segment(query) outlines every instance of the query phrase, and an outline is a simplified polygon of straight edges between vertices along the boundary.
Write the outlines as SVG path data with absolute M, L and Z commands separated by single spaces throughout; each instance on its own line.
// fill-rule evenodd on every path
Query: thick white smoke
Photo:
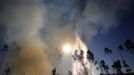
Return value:
M 16 41 L 21 48 L 21 50 L 17 56 L 13 56 L 11 53 L 12 58 L 10 58 L 9 62 L 13 75 L 19 75 L 23 74 L 30 75 L 41 75 L 46 74 L 44 75 L 49 75 L 51 74 L 52 66 L 54 67 L 60 62 L 61 54 L 62 56 L 61 45 L 65 43 L 63 42 L 68 42 L 73 43 L 74 38 L 72 37 L 75 37 L 74 33 L 72 29 L 73 25 L 69 25 L 61 28 L 55 14 L 54 15 L 53 11 L 49 11 L 49 9 L 46 10 L 46 8 L 42 2 L 42 0 L 2 0 L 0 3 L 1 4 L 0 7 L 2 8 L 0 14 L 0 21 L 1 25 L 0 27 L 5 27 L 5 29 L 3 32 L 7 33 L 6 34 L 1 36 L 3 36 L 5 38 L 4 43 L 10 43 L 14 41 Z M 51 18 L 50 19 L 50 20 L 47 19 Z
M 45 25 L 44 20 L 45 22 L 45 16 L 44 18 L 45 12 L 45 8 L 43 4 L 42 2 L 41 4 L 41 0 L 1 0 L 0 3 L 1 10 L 0 15 L 0 20 L 1 26 L 5 26 L 5 31 L 4 29 L 5 35 L 1 35 L 5 38 L 4 42 L 7 43 L 9 43 L 15 41 L 17 42 L 21 49 L 21 50 L 17 56 L 13 56 L 13 54 L 11 54 L 9 55 L 13 57 L 9 59 L 9 64 L 11 68 L 13 75 L 19 75 L 23 74 L 30 75 L 44 75 L 42 74 L 50 75 L 51 73 L 51 65 L 46 54 L 45 52 L 44 54 L 44 50 L 48 50 L 45 47 L 45 43 L 44 45 L 40 39 L 40 35 L 39 32 L 41 28 Z M 9 50 L 11 50 L 10 48 Z M 12 51 L 14 51 L 13 49 Z
M 72 63 L 73 67 L 72 65 L 72 71 L 73 75 L 92 75 L 92 63 L 88 61 L 90 60 L 87 59 L 87 53 L 88 49 L 84 43 L 80 40 L 79 36 L 77 36 L 76 42 L 74 46 L 73 52 L 72 56 L 73 54 L 73 59 L 74 59 Z M 83 59 L 79 60 L 81 56 L 83 57 L 81 58 Z M 83 54 L 82 56 L 81 52 L 82 50 Z M 76 51 L 77 49 L 77 53 L 76 55 Z

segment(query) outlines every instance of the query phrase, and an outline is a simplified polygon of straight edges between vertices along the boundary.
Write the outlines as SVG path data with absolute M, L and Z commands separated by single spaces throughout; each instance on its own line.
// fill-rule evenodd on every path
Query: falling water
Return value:
M 72 64 L 73 66 L 72 65 L 73 75 L 92 75 L 92 65 L 87 59 L 87 50 L 88 50 L 85 44 L 81 41 L 79 37 L 77 37 L 77 39 L 73 49 L 73 54 L 72 52 L 73 60 Z M 81 54 L 81 50 L 83 53 L 83 57 L 80 61 L 79 58 L 79 57 Z

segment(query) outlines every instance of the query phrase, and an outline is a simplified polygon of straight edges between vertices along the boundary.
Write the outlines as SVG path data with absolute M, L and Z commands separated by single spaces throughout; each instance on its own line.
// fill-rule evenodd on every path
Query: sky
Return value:
M 134 25 L 134 15 L 132 13 L 134 12 L 131 8 L 131 10 L 123 14 L 123 18 L 122 16 L 120 23 L 121 22 L 120 26 L 118 28 L 112 29 L 107 33 L 105 34 L 99 34 L 95 36 L 94 37 L 92 40 L 92 42 L 88 43 L 88 45 L 89 49 L 90 49 L 94 52 L 96 57 L 100 59 L 104 59 L 106 62 L 107 63 L 112 64 L 111 61 L 110 57 L 108 55 L 104 54 L 104 48 L 108 47 L 108 48 L 112 49 L 113 53 L 112 56 L 114 60 L 116 60 L 120 59 L 118 48 L 119 45 L 123 43 L 128 39 L 134 40 L 134 36 L 133 31 L 134 27 L 133 23 Z M 130 65 L 132 69 L 132 71 L 134 67 L 133 62 L 134 62 L 133 58 L 133 54 L 130 53 L 125 51 L 126 52 L 122 52 L 123 56 L 126 60 L 129 65 Z
M 70 60 L 68 56 L 64 55 L 64 54 L 61 49 L 62 45 L 69 42 L 72 46 L 75 42 L 76 37 L 79 37 L 95 55 L 97 57 L 101 59 L 105 59 L 107 63 L 108 62 L 110 61 L 104 53 L 103 50 L 106 47 L 110 47 L 113 51 L 113 58 L 116 59 L 119 57 L 117 52 L 117 48 L 119 44 L 123 43 L 126 39 L 130 39 L 134 40 L 134 30 L 133 32 L 134 26 L 134 7 L 133 5 L 134 1 L 132 0 L 0 0 L 0 44 L 1 48 L 4 43 L 11 45 L 15 40 L 17 43 L 21 48 L 20 52 L 16 55 L 15 56 L 14 54 L 12 58 L 7 58 L 10 65 L 13 71 L 14 75 L 26 74 L 29 75 L 50 75 L 51 73 L 52 68 L 57 67 L 58 67 L 61 62 L 62 56 L 64 56 L 63 64 L 67 64 L 66 70 L 70 69 Z M 124 53 L 125 58 L 133 58 L 133 56 L 129 53 Z M 134 60 L 130 59 L 128 59 L 128 63 L 130 63 L 134 68 L 133 64 Z M 13 51 L 12 48 L 11 51 Z

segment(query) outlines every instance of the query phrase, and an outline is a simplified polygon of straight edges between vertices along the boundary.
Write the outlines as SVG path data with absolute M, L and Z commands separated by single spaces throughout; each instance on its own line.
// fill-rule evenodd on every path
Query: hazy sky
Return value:
M 80 38 L 95 55 L 97 57 L 101 59 L 105 59 L 107 63 L 108 62 L 110 61 L 108 57 L 104 54 L 103 49 L 106 47 L 113 49 L 113 58 L 117 59 L 117 57 L 119 57 L 117 53 L 117 49 L 118 45 L 125 41 L 125 40 L 129 38 L 133 40 L 134 40 L 134 7 L 133 5 L 134 1 L 132 0 L 0 0 L 0 46 L 2 46 L 4 42 L 5 43 L 10 43 L 14 41 L 18 41 L 17 42 L 21 48 L 21 50 L 17 57 L 16 56 L 10 60 L 10 64 L 13 70 L 14 75 L 19 75 L 23 73 L 25 73 L 29 75 L 41 75 L 43 74 L 48 75 L 50 74 L 53 67 L 60 63 L 61 55 L 63 55 L 62 50 L 61 52 L 61 47 L 64 43 L 69 42 L 72 44 L 74 44 L 76 37 L 75 31 L 76 32 L 77 32 Z M 128 53 L 124 53 L 125 59 L 134 57 L 132 55 Z M 70 63 L 65 61 L 71 61 L 68 58 L 63 61 L 63 65 L 64 64 L 70 65 Z M 133 64 L 134 60 L 128 60 L 129 63 L 134 66 Z M 69 67 L 65 68 L 68 69 Z

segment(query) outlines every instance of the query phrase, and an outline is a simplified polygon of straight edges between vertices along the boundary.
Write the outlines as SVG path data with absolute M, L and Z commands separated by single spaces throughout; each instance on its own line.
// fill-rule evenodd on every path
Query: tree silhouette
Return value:
M 88 71 L 84 63 L 84 60 L 83 60 L 84 59 L 84 51 L 79 47 L 79 50 L 75 50 L 73 55 L 72 55 L 74 62 L 76 62 L 76 64 L 79 63 L 81 64 L 85 72 L 84 71 L 85 75 L 88 75 Z M 78 70 L 77 70 L 77 74 L 79 74 Z M 77 64 L 76 67 L 77 67 Z M 77 69 L 77 68 L 76 68 Z
M 124 49 L 122 45 L 120 45 L 119 44 L 118 49 L 123 51 Z
M 74 60 L 74 61 L 79 59 L 78 50 L 75 50 L 73 55 L 72 56 Z
M 7 64 L 2 75 L 12 75 L 12 73 L 11 69 L 8 64 L 7 62 Z
M 111 54 L 112 52 L 112 50 L 108 48 L 106 48 L 104 50 L 106 55 L 107 54 Z
M 6 56 L 7 58 L 7 55 L 9 48 L 7 44 L 4 44 L 1 50 L 0 51 L 0 55 L 1 53 L 0 58 L 1 58 L 0 61 L 0 68 L 5 67 L 7 62 L 5 59 Z M 0 71 L 0 74 L 3 73 L 4 70 L 2 69 L 0 69 L 1 73 Z
M 55 67 L 52 71 L 52 75 L 56 75 L 56 69 Z
M 89 50 L 87 52 L 87 59 L 91 62 L 93 62 L 95 58 L 93 53 Z
M 97 60 L 94 60 L 94 65 L 97 65 L 98 61 L 97 63 Z
M 0 50 L 1 52 L 6 51 L 7 51 L 8 47 L 8 45 L 6 44 L 4 44 L 2 49 Z
M 118 50 L 121 50 L 119 51 L 120 55 L 122 62 L 121 60 L 122 64 L 122 68 L 123 66 L 126 70 L 126 72 L 130 72 L 128 71 L 129 67 L 129 66 L 126 62 L 126 61 L 123 56 L 121 52 L 122 51 L 124 51 L 124 49 L 122 45 L 119 45 Z
M 83 61 L 84 55 L 84 51 L 82 50 L 80 50 L 79 60 L 82 61 Z
M 82 64 L 83 64 L 84 52 L 84 51 L 80 49 L 81 50 L 75 50 L 73 55 L 72 56 L 74 60 L 75 62 L 76 60 Z M 79 52 L 79 53 L 78 54 L 78 52 Z
M 9 67 L 6 69 L 6 75 L 10 75 L 11 71 Z
M 134 42 L 133 42 L 130 40 L 126 40 L 124 44 L 124 46 L 127 50 L 128 52 L 133 53 L 134 53 Z
M 118 61 L 113 62 L 112 67 L 113 68 L 115 69 L 117 74 L 122 74 L 122 72 L 121 68 L 122 68 L 120 60 L 116 60 Z
M 118 48 L 119 54 L 121 58 L 122 59 L 114 61 L 111 55 L 112 54 L 112 50 L 106 47 L 105 49 L 104 47 L 104 53 L 110 56 L 111 59 L 113 63 L 111 66 L 113 69 L 113 74 L 121 75 L 125 75 L 122 73 L 130 74 L 131 75 L 130 71 L 131 73 L 131 69 L 130 66 L 129 66 L 124 58 L 122 53 L 121 52 L 125 51 L 125 50 L 131 53 L 134 53 L 134 42 L 133 42 L 130 40 L 126 40 L 124 43 L 119 45 Z M 95 64 L 99 63 L 99 66 L 95 68 L 98 70 L 100 69 L 101 70 L 101 74 L 99 75 L 103 75 L 105 72 L 106 74 L 107 75 L 109 74 L 108 70 L 109 72 L 109 67 L 108 66 L 105 62 L 104 60 L 99 61 L 99 58 L 96 63 L 94 60 Z
M 108 48 L 104 48 L 105 55 L 106 54 L 108 54 L 113 63 L 113 61 L 114 61 L 111 55 L 112 54 L 112 50 Z
M 107 74 L 109 74 L 108 69 L 109 71 L 109 68 L 107 64 L 106 64 L 104 60 L 102 60 L 100 61 L 100 65 L 103 69 L 103 71 Z M 103 73 L 102 72 L 102 74 L 103 74 Z
M 99 58 L 97 58 L 97 61 L 96 59 L 98 66 L 97 65 L 96 69 L 101 71 L 100 75 L 104 74 L 103 73 L 103 70 L 101 66 Z
M 131 71 L 130 67 L 126 62 L 125 60 L 122 60 L 122 64 L 124 68 L 125 68 L 127 73 L 129 73 Z
M 119 45 L 118 48 L 121 59 L 124 60 L 124 58 L 121 52 L 122 51 L 124 51 L 124 49 L 122 45 Z
M 113 68 L 113 73 L 114 75 L 116 70 L 115 63 L 114 61 L 111 67 Z

